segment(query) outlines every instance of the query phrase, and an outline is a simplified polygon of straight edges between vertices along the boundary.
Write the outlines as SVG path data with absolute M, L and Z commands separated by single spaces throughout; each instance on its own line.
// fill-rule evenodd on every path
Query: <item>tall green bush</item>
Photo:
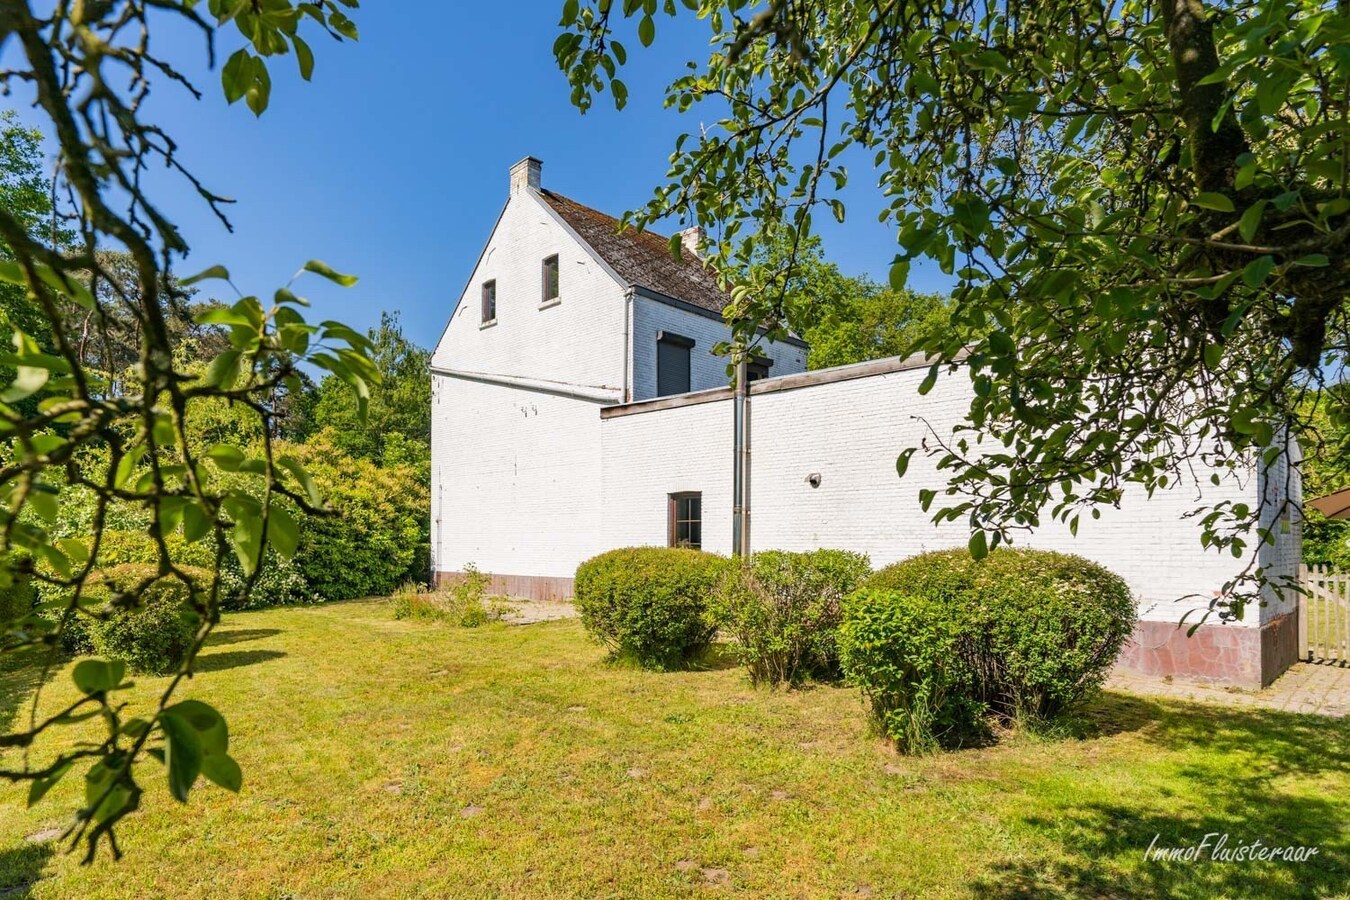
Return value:
M 732 651 L 746 668 L 753 684 L 798 684 L 804 677 L 829 678 L 838 676 L 839 664 L 836 637 L 843 599 L 872 571 L 866 555 L 837 550 L 824 549 L 808 552 L 762 551 L 732 568 L 720 582 L 709 609 L 713 622 L 736 638 Z
M 381 467 L 369 459 L 353 457 L 335 447 L 330 433 L 322 430 L 305 444 L 286 448 L 306 466 L 335 514 L 331 516 L 305 515 L 300 523 L 300 542 L 295 558 L 311 591 L 327 601 L 387 594 L 412 575 L 429 534 L 429 487 L 411 466 Z
M 976 562 L 965 550 L 927 553 L 887 567 L 871 577 L 858 597 L 847 602 L 840 640 L 851 648 L 841 652 L 846 674 L 864 690 L 883 729 L 903 747 L 925 745 L 923 719 L 931 720 L 930 741 L 950 745 L 976 740 L 984 730 L 981 717 L 986 714 L 1005 721 L 1051 718 L 1098 689 L 1134 627 L 1136 606 L 1126 583 L 1110 571 L 1081 557 L 1044 551 L 1001 549 Z M 931 684 L 918 677 L 899 679 L 887 674 L 890 657 L 900 666 L 922 647 L 942 646 L 945 663 Z M 918 605 L 944 623 L 937 631 L 906 612 Z M 870 630 L 884 626 L 895 630 L 883 642 Z M 934 704 L 917 715 L 891 713 Z
M 629 658 L 645 668 L 666 669 L 683 666 L 709 645 L 718 629 L 708 616 L 708 603 L 730 561 L 723 557 L 690 549 L 640 547 L 609 551 L 580 564 L 575 576 L 575 600 L 584 627 L 593 638 L 607 646 L 615 657 Z

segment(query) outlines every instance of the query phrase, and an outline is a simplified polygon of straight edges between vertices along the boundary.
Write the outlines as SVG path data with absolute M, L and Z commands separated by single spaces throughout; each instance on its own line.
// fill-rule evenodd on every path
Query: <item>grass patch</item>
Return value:
M 173 803 L 157 770 L 142 807 L 122 829 L 123 863 L 102 858 L 91 867 L 25 837 L 63 824 L 57 812 L 72 808 L 79 778 L 70 778 L 34 811 L 23 808 L 24 788 L 0 785 L 0 896 L 70 897 L 217 896 L 692 896 L 710 889 L 753 896 L 838 896 L 863 891 L 879 896 L 1080 897 L 1335 897 L 1350 881 L 1350 722 L 1105 694 L 1064 735 L 1013 737 L 1004 745 L 920 758 L 901 758 L 869 734 L 856 692 L 828 685 L 801 692 L 756 692 L 738 667 L 658 674 L 603 664 L 604 650 L 587 641 L 575 619 L 517 628 L 494 624 L 467 630 L 392 617 L 388 602 L 359 602 L 228 615 L 185 694 L 213 702 L 230 720 L 232 752 L 245 770 L 245 789 L 239 797 L 202 784 L 186 807 Z M 1231 841 L 1318 845 L 1322 851 L 1308 863 L 1145 863 L 1148 843 L 1192 844 L 1209 832 L 1229 832 Z M 20 707 L 33 679 L 3 672 L 0 709 Z M 74 693 L 64 670 L 48 686 L 42 705 L 51 709 Z M 135 700 L 148 704 L 161 679 L 141 678 Z

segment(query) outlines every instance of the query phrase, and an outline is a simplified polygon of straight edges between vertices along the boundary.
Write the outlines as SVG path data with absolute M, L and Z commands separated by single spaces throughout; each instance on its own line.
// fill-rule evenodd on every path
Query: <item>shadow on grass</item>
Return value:
M 223 671 L 257 664 L 284 657 L 288 655 L 280 651 L 268 650 L 254 650 L 250 651 L 226 651 L 198 656 L 194 665 L 194 671 L 201 673 Z
M 1350 721 L 1198 704 L 1153 701 L 1107 693 L 1083 717 L 1081 740 L 1134 730 L 1160 754 L 1175 754 L 1176 764 L 1170 787 L 1159 788 L 1160 805 L 1181 807 L 1163 811 L 1146 802 L 1064 802 L 1052 817 L 1030 816 L 1023 821 L 1062 850 L 1062 857 L 1001 862 L 969 886 L 973 894 L 991 899 L 1104 896 L 1203 898 L 1226 896 L 1257 897 L 1334 897 L 1350 886 L 1350 843 L 1344 825 L 1347 802 L 1334 788 L 1315 786 L 1319 776 L 1344 774 L 1350 767 Z M 1209 835 L 1211 845 L 1226 834 L 1228 850 L 1259 840 L 1264 847 L 1318 847 L 1318 852 L 1305 861 L 1223 861 L 1205 850 L 1196 861 L 1145 860 L 1146 851 L 1155 839 L 1157 847 L 1195 847 Z M 1166 799 L 1177 793 L 1176 775 L 1184 781 L 1182 805 Z M 1298 777 L 1300 784 L 1292 787 L 1288 776 Z
M 17 846 L 4 850 L 0 850 L 0 900 L 15 900 L 32 896 L 33 888 L 42 876 L 42 871 L 48 859 L 53 855 L 56 845 L 52 840 L 39 843 L 25 842 Z
M 21 713 L 27 708 L 34 692 L 42 682 L 44 664 L 51 658 L 49 649 L 40 647 L 31 647 L 0 654 L 0 734 L 7 734 L 12 730 Z M 65 657 L 57 655 L 47 676 L 48 682 L 60 669 Z
M 272 637 L 281 633 L 281 629 L 269 628 L 240 628 L 224 630 L 214 630 L 206 642 L 206 646 L 211 647 L 240 643 Z

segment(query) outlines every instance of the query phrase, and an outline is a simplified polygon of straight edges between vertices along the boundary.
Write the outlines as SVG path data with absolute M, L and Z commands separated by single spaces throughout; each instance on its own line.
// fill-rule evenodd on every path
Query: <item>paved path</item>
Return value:
M 1350 668 L 1330 665 L 1316 665 L 1300 663 L 1291 668 L 1270 686 L 1258 692 L 1204 685 L 1180 680 L 1170 680 L 1126 673 L 1115 673 L 1107 681 L 1107 688 L 1137 694 L 1254 708 L 1339 717 L 1350 717 Z

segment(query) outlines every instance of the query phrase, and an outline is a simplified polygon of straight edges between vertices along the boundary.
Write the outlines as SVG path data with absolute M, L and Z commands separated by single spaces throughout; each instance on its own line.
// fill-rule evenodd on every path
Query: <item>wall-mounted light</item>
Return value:
M 805 480 L 812 488 L 818 488 L 822 482 L 822 477 L 820 473 L 810 473 Z

